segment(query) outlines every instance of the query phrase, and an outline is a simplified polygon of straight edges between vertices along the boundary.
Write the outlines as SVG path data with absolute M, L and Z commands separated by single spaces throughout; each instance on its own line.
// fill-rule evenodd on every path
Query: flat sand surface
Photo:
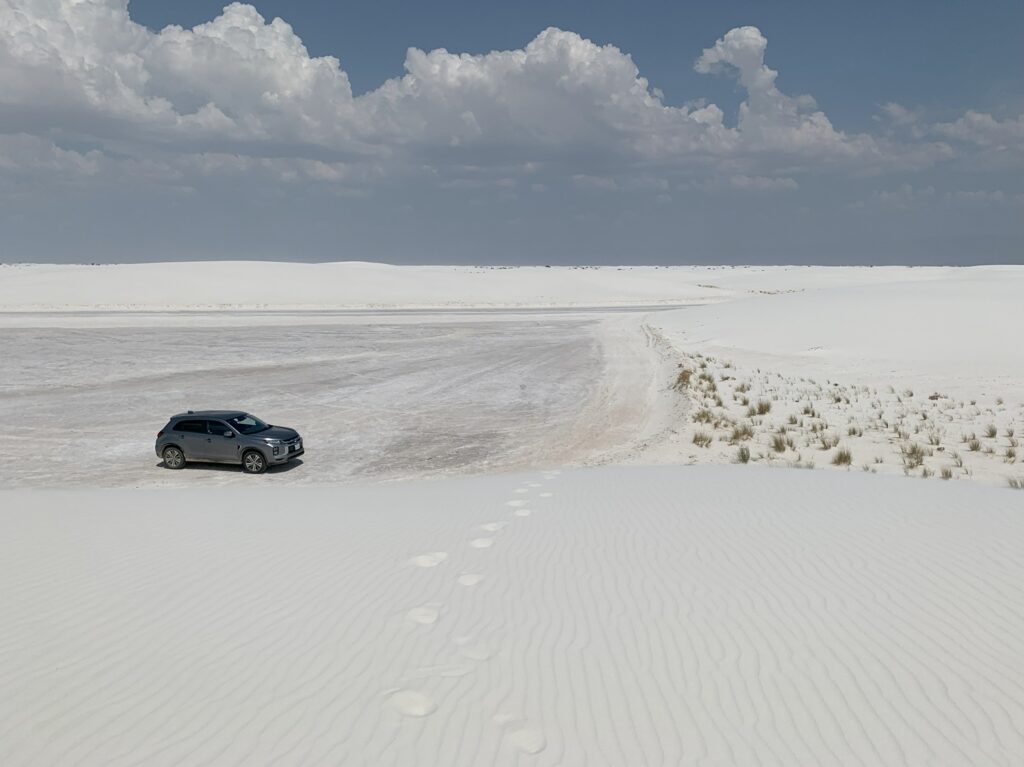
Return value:
M 9 491 L 0 497 L 0 761 L 5 765 L 337 764 L 418 765 L 1020 765 L 1024 760 L 1024 521 L 1019 497 L 1007 490 L 852 474 L 727 467 L 641 469 L 608 468 L 369 486 L 147 490 Z

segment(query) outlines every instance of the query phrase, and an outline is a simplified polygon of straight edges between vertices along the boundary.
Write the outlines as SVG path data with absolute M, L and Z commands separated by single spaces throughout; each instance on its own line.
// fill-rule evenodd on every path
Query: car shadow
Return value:
M 195 470 L 204 471 L 225 472 L 244 473 L 239 464 L 211 463 L 189 461 L 181 471 Z M 289 472 L 297 468 L 304 463 L 301 459 L 296 458 L 283 464 L 273 465 L 268 468 L 265 474 L 280 474 Z M 159 468 L 167 468 L 164 462 L 160 461 L 155 465 Z

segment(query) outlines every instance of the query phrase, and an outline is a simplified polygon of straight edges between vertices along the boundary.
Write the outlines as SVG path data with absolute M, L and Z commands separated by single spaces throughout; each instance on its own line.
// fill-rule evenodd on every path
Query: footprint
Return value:
M 507 526 L 508 522 L 493 522 L 480 525 L 480 529 L 490 532 L 497 532 Z
M 513 512 L 514 516 L 521 517 L 527 517 L 531 515 L 532 511 L 528 508 L 521 508 Z
M 464 573 L 458 576 L 457 581 L 461 586 L 471 587 L 476 585 L 483 580 L 484 576 L 480 574 L 468 573 Z
M 524 718 L 506 713 L 498 713 L 492 717 L 492 721 L 501 728 L 510 727 L 505 737 L 511 746 L 522 752 L 533 755 L 538 754 L 546 748 L 546 738 L 543 732 L 539 729 L 530 725 Z
M 546 739 L 543 732 L 538 729 L 530 727 L 524 727 L 509 732 L 507 736 L 509 743 L 518 750 L 527 754 L 534 755 L 539 753 L 545 749 L 547 744 Z
M 528 504 L 528 500 L 511 500 L 506 502 L 507 506 L 515 508 L 524 506 Z
M 488 548 L 492 546 L 495 541 L 491 538 L 477 538 L 472 540 L 471 540 L 469 545 L 474 548 L 481 549 Z
M 393 692 L 389 697 L 388 703 L 403 716 L 422 717 L 427 716 L 436 710 L 436 705 L 432 699 L 424 693 L 410 689 L 404 689 Z
M 436 622 L 440 615 L 440 609 L 441 605 L 433 604 L 429 604 L 423 606 L 414 608 L 408 611 L 406 615 L 406 619 L 414 623 L 422 625 L 430 625 Z
M 427 568 L 431 568 L 440 564 L 446 560 L 448 556 L 447 552 L 433 552 L 416 556 L 409 560 L 409 564 L 420 567 Z

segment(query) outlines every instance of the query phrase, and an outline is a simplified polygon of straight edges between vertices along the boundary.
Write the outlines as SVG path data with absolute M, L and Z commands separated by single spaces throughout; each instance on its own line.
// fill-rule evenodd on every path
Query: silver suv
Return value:
M 256 474 L 264 472 L 269 466 L 282 464 L 304 454 L 302 439 L 296 431 L 286 427 L 269 425 L 244 411 L 210 410 L 206 411 L 192 411 L 172 416 L 166 426 L 157 433 L 155 451 L 169 469 L 181 469 L 190 461 L 229 463 L 240 464 L 245 472 Z

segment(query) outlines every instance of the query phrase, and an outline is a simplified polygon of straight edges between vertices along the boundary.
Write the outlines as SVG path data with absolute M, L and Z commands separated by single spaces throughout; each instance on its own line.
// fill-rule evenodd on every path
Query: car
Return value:
M 270 425 L 242 410 L 215 410 L 189 411 L 172 416 L 157 434 L 155 448 L 165 467 L 176 470 L 184 468 L 187 462 L 207 462 L 239 464 L 246 473 L 262 474 L 268 467 L 282 464 L 304 455 L 303 440 L 297 431 L 287 427 Z

